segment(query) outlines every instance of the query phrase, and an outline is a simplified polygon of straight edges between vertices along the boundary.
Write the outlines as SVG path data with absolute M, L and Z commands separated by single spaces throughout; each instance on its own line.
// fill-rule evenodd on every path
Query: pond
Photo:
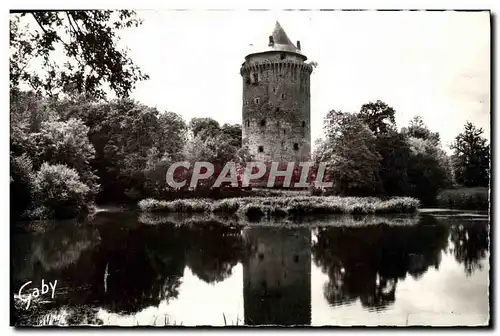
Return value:
M 487 213 L 468 213 L 456 211 L 423 211 L 408 222 L 381 217 L 370 225 L 355 225 L 342 217 L 322 219 L 305 218 L 290 226 L 278 226 L 255 223 L 251 225 L 236 225 L 209 220 L 185 223 L 168 221 L 146 222 L 134 211 L 101 211 L 85 224 L 72 221 L 31 222 L 26 230 L 12 232 L 11 247 L 11 294 L 13 307 L 11 324 L 20 326 L 43 325 L 182 326 L 295 325 L 317 326 L 388 325 L 484 325 L 489 323 L 489 222 Z M 54 298 L 50 291 L 42 291 L 42 282 L 55 284 Z M 37 286 L 42 294 L 36 297 L 33 290 Z M 19 288 L 30 281 L 20 294 Z

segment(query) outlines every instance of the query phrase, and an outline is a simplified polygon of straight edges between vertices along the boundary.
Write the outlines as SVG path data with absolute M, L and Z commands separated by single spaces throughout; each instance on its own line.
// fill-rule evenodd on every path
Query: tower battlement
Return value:
M 239 73 L 243 76 L 248 75 L 252 72 L 256 72 L 263 71 L 270 69 L 276 71 L 283 69 L 290 68 L 293 70 L 302 71 L 309 75 L 313 72 L 313 68 L 310 64 L 302 62 L 298 62 L 294 60 L 282 60 L 274 61 L 267 59 L 256 62 L 248 63 L 245 62 L 242 66 Z

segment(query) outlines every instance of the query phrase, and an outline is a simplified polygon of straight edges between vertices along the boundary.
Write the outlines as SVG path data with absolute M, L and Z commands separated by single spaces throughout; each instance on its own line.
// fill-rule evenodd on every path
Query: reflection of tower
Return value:
M 282 325 L 309 325 L 311 321 L 311 234 L 310 228 L 292 228 L 246 227 L 243 234 L 245 241 L 249 247 L 250 252 L 244 264 L 244 299 L 245 325 L 261 325 L 265 324 Z

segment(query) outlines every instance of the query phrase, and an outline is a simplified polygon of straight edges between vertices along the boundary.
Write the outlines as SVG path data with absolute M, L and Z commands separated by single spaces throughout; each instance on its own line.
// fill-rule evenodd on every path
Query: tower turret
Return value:
M 244 144 L 248 145 L 250 152 L 257 160 L 278 162 L 307 161 L 311 153 L 310 114 L 310 76 L 313 70 L 312 66 L 306 63 L 307 58 L 302 52 L 302 47 L 299 40 L 296 47 L 290 40 L 280 24 L 276 22 L 275 27 L 269 38 L 267 46 L 246 56 L 240 71 L 243 81 L 242 137 Z

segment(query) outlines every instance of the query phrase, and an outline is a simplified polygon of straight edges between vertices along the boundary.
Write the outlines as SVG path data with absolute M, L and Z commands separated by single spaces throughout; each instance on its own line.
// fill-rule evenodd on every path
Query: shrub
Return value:
M 138 205 L 139 209 L 145 212 L 154 212 L 162 210 L 166 211 L 167 205 L 167 203 L 169 202 L 156 200 L 151 198 L 147 198 L 140 201 L 139 201 Z
M 248 217 L 258 217 L 265 216 L 269 217 L 300 216 L 311 214 L 357 214 L 412 213 L 418 210 L 420 204 L 419 200 L 408 197 L 400 197 L 383 200 L 372 197 L 345 197 L 331 196 L 327 197 L 315 196 L 297 196 L 295 197 L 249 197 L 207 201 L 203 199 L 180 199 L 173 201 L 159 201 L 151 199 L 146 199 L 139 202 L 139 208 L 144 212 L 204 212 L 236 214 Z
M 70 119 L 66 121 L 52 121 L 42 122 L 40 132 L 29 134 L 30 147 L 28 152 L 34 163 L 35 170 L 40 168 L 44 162 L 55 165 L 64 164 L 68 167 L 74 169 L 78 174 L 79 180 L 87 185 L 94 194 L 98 192 L 97 176 L 95 176 L 89 163 L 95 158 L 95 150 L 88 137 L 89 129 L 80 119 Z
M 238 210 L 240 205 L 237 199 L 224 199 L 224 200 L 212 204 L 211 207 L 211 211 L 215 213 L 219 212 L 224 213 L 234 213 Z
M 56 218 L 70 217 L 74 216 L 83 211 L 87 210 L 87 204 L 91 195 L 90 188 L 82 182 L 76 170 L 63 165 L 51 165 L 47 163 L 43 163 L 39 171 L 35 174 L 33 182 L 34 196 L 34 209 L 33 213 L 40 212 L 45 214 L 49 212 L 48 216 Z
M 478 187 L 476 188 L 467 188 L 453 189 L 445 190 L 439 193 L 437 197 L 437 202 L 438 206 L 447 208 L 451 208 L 471 210 L 489 210 L 489 189 L 484 187 Z

